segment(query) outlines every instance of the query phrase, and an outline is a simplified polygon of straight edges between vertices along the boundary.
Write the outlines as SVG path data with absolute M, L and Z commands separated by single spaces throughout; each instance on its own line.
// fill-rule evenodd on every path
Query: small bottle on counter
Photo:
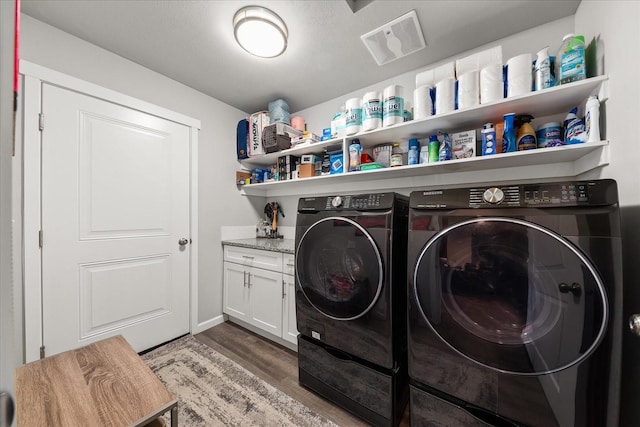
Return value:
M 408 165 L 414 165 L 419 163 L 419 153 L 420 147 L 418 139 L 412 138 L 413 139 L 409 139 L 408 144 Z

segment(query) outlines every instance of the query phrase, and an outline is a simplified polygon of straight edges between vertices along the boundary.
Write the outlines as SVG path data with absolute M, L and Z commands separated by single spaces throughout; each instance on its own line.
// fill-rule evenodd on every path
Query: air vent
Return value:
M 426 47 L 424 37 L 414 9 L 406 14 L 360 37 L 374 58 L 378 65 L 383 65 L 418 51 Z

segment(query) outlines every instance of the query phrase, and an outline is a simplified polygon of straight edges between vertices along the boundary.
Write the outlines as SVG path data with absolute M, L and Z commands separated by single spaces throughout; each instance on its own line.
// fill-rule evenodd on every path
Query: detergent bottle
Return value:
M 518 129 L 516 140 L 516 145 L 518 151 L 533 149 L 537 148 L 537 144 L 536 135 L 534 130 L 530 123 L 534 116 L 528 115 L 519 115 L 515 118 Z

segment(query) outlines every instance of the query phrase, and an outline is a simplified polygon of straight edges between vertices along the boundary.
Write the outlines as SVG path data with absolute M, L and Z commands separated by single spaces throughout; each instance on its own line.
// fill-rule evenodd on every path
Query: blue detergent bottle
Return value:
M 504 126 L 502 146 L 502 153 L 514 152 L 517 151 L 516 143 L 515 122 L 515 113 L 509 113 L 504 115 Z
M 440 143 L 439 152 L 439 157 L 438 161 L 442 161 L 451 160 L 452 152 L 452 145 L 450 137 L 448 133 L 443 132 L 439 132 L 440 135 L 442 135 L 442 139 Z

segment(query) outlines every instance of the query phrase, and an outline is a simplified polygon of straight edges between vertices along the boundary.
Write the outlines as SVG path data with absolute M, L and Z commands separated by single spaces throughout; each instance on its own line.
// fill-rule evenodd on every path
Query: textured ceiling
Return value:
M 581 0 L 494 0 L 444 1 L 326 0 L 220 1 L 96 0 L 21 0 L 22 12 L 30 16 L 151 69 L 248 113 L 266 109 L 269 101 L 283 97 L 288 103 L 292 113 L 392 77 L 416 69 L 533 27 L 574 14 Z M 233 37 L 232 18 L 237 10 L 246 5 L 265 6 L 277 13 L 285 21 L 289 31 L 288 49 L 281 57 L 269 59 L 258 58 L 248 54 L 237 45 Z M 382 66 L 377 66 L 359 37 L 411 10 L 416 10 L 427 45 L 426 49 Z

